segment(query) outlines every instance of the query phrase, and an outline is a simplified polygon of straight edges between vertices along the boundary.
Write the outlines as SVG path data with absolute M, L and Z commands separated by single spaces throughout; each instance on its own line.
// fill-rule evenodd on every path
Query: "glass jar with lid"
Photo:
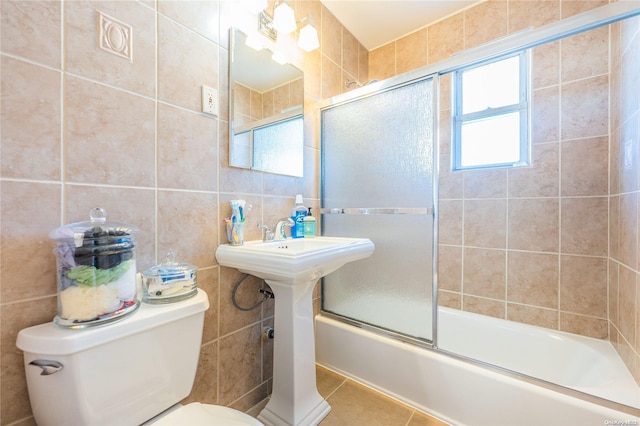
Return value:
M 143 302 L 153 304 L 162 304 L 175 302 L 189 298 L 197 294 L 197 267 L 188 263 L 176 261 L 176 254 L 172 251 L 168 252 L 165 262 L 161 263 L 150 268 L 142 273 L 142 284 Z
M 137 297 L 135 249 L 135 236 L 140 230 L 136 227 L 125 223 L 107 222 L 105 209 L 95 208 L 90 211 L 90 221 L 73 223 L 57 228 L 49 233 L 49 237 L 56 241 L 55 253 L 57 260 L 58 313 L 54 320 L 57 325 L 67 328 L 81 328 L 103 324 L 123 318 L 137 309 L 139 305 Z

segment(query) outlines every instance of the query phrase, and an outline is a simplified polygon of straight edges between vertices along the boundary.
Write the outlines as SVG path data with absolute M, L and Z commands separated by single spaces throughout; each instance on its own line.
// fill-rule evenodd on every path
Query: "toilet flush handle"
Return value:
M 55 373 L 63 369 L 63 365 L 58 361 L 46 360 L 34 360 L 29 363 L 29 365 L 33 365 L 42 368 L 40 375 L 50 375 Z

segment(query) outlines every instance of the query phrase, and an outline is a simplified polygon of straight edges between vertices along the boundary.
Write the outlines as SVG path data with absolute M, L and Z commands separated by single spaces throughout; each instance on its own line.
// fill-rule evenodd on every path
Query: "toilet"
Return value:
M 117 322 L 78 330 L 61 328 L 52 322 L 23 329 L 18 334 L 17 347 L 23 351 L 28 391 L 34 417 L 38 426 L 83 425 L 123 425 L 186 426 L 207 425 L 211 426 L 262 425 L 259 421 L 248 415 L 227 407 L 197 403 L 191 403 L 183 406 L 178 403 L 190 394 L 194 382 L 200 351 L 205 312 L 209 306 L 207 294 L 199 288 L 197 294 L 189 299 L 162 305 L 142 304 L 136 312 Z

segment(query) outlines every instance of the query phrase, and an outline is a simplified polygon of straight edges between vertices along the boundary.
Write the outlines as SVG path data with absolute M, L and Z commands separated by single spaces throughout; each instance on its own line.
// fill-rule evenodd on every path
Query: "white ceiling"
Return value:
M 483 0 L 320 0 L 333 14 L 354 36 L 369 51 L 388 43 L 464 9 Z

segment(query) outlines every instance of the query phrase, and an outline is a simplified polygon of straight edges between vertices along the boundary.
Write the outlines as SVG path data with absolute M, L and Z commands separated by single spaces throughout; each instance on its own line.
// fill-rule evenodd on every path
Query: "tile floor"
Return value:
M 319 366 L 316 370 L 318 392 L 331 404 L 331 411 L 325 419 L 321 422 L 319 426 L 444 426 L 448 424 L 416 410 L 358 383 L 350 379 Z

